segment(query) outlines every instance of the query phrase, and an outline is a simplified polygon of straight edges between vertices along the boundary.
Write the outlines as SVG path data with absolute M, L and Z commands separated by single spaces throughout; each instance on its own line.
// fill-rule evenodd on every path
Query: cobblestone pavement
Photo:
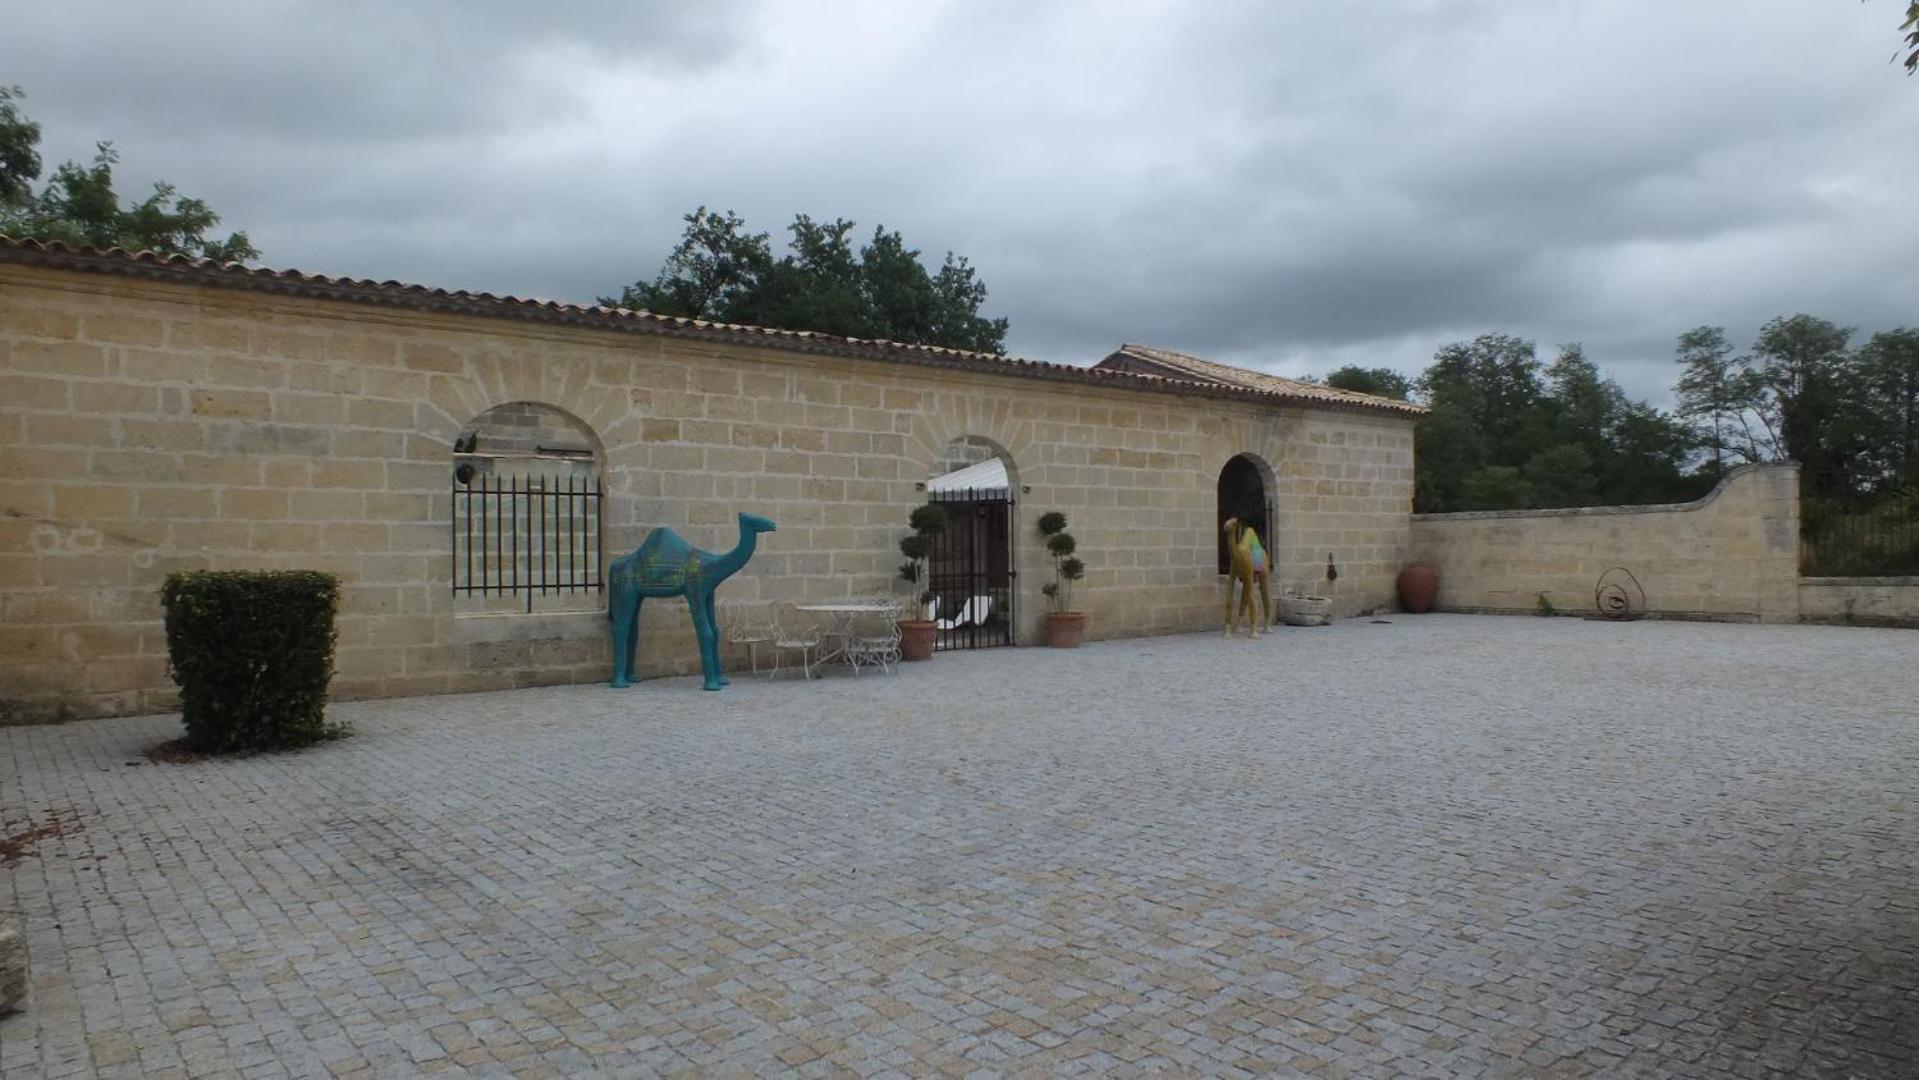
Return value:
M 170 717 L 0 731 L 0 813 L 9 834 L 60 825 L 0 877 L 0 905 L 24 912 L 33 969 L 28 1009 L 0 1021 L 0 1075 L 483 1075 L 1129 1073 L 1479 1076 L 1915 1076 L 1919 1044 L 1919 633 L 1878 630 L 1404 615 L 1238 641 L 1203 635 L 1092 645 L 1075 654 L 1033 649 L 943 655 L 892 678 L 752 681 L 707 695 L 690 679 L 335 706 L 359 734 L 303 753 L 198 764 L 143 764 L 142 749 L 175 733 Z

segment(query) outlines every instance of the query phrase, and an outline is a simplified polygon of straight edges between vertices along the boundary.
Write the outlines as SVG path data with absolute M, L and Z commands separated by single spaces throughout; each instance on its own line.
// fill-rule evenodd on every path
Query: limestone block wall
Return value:
M 1798 590 L 1801 620 L 1808 622 L 1853 625 L 1919 627 L 1919 577 L 1837 578 L 1801 578 Z
M 314 568 L 340 573 L 344 586 L 335 695 L 392 696 L 604 679 L 610 669 L 604 617 L 598 610 L 479 611 L 453 602 L 449 553 L 454 443 L 488 409 L 527 402 L 558 408 L 591 433 L 606 484 L 606 552 L 630 551 L 652 527 L 670 526 L 709 551 L 733 546 L 737 511 L 764 513 L 778 523 L 745 570 L 721 587 L 720 601 L 752 606 L 906 590 L 893 579 L 906 517 L 956 438 L 1002 450 L 1017 480 L 1018 639 L 1037 641 L 1047 563 L 1033 522 L 1046 509 L 1067 512 L 1090 570 L 1076 596 L 1095 638 L 1160 633 L 1215 626 L 1222 592 L 1214 561 L 1215 481 L 1233 454 L 1252 454 L 1269 473 L 1278 524 L 1273 546 L 1281 582 L 1321 574 L 1329 552 L 1341 568 L 1336 597 L 1346 613 L 1386 604 L 1411 546 L 1412 421 L 1402 416 L 1233 402 L 811 354 L 774 347 L 453 314 L 0 263 L 0 720 L 160 711 L 173 706 L 157 594 L 168 571 L 207 568 Z M 648 602 L 641 649 L 645 674 L 687 673 L 698 665 L 684 604 Z
M 1798 466 L 1792 464 L 1771 464 L 1734 469 L 1709 495 L 1690 503 L 1656 506 L 1416 515 L 1412 526 L 1413 555 L 1439 571 L 1439 608 L 1452 611 L 1533 612 L 1542 593 L 1561 613 L 1593 611 L 1596 580 L 1612 566 L 1627 567 L 1643 586 L 1651 614 L 1772 622 L 1795 622 L 1799 616 L 1798 540 L 1799 520 Z

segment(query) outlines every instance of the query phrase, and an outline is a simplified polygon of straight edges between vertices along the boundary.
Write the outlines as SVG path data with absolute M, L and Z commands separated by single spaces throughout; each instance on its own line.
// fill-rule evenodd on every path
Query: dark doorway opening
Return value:
M 1221 470 L 1217 490 L 1217 516 L 1214 530 L 1217 549 L 1218 574 L 1225 575 L 1231 573 L 1231 557 L 1224 531 L 1226 519 L 1235 518 L 1254 526 L 1271 559 L 1274 550 L 1272 532 L 1271 505 L 1260 468 L 1252 459 L 1243 454 L 1232 457 Z
M 995 490 L 953 490 L 934 493 L 931 498 L 947 510 L 949 519 L 945 532 L 935 540 L 929 560 L 929 587 L 936 597 L 936 649 L 971 649 L 1014 644 L 1015 593 L 1012 553 L 1013 502 L 1007 489 Z

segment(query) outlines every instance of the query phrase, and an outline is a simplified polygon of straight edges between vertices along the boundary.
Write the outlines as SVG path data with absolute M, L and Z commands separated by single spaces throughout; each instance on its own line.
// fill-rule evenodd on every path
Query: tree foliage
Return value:
M 1908 51 L 1903 63 L 1909 76 L 1919 70 L 1919 0 L 1911 0 L 1907 7 L 1904 20 L 1899 29 L 1904 33 L 1903 46 Z
M 626 287 L 619 298 L 601 298 L 602 303 L 669 315 L 998 353 L 1003 352 L 1008 320 L 983 318 L 979 313 L 988 291 L 966 259 L 949 252 L 937 270 L 929 272 L 916 249 L 909 248 L 899 232 L 878 227 L 864 245 L 854 249 L 854 223 L 843 218 L 821 223 L 802 213 L 792 222 L 787 252 L 776 257 L 768 233 L 750 233 L 743 218 L 732 212 L 716 213 L 701 207 L 685 216 L 685 233 L 655 278 Z
M 1415 384 L 1416 397 L 1430 408 L 1416 433 L 1416 509 L 1427 512 L 1656 503 L 1697 497 L 1737 465 L 1790 458 L 1800 463 L 1808 528 L 1841 515 L 1856 516 L 1919 497 L 1919 330 L 1900 328 L 1878 332 L 1857 349 L 1850 346 L 1853 331 L 1810 314 L 1773 318 L 1758 330 L 1748 351 L 1739 353 L 1721 326 L 1698 326 L 1677 337 L 1673 413 L 1631 399 L 1574 345 L 1563 346 L 1551 364 L 1539 365 L 1532 343 L 1499 333 L 1445 346 Z
M 1778 456 L 1777 416 L 1766 395 L 1764 379 L 1750 367 L 1749 358 L 1735 356 L 1722 326 L 1699 326 L 1678 336 L 1676 358 L 1683 370 L 1675 386 L 1676 414 L 1687 423 L 1708 455 L 1708 467 L 1714 476 L 1722 475 L 1732 465 L 1762 461 Z
M 1632 401 L 1574 344 L 1564 345 L 1550 364 L 1540 365 L 1533 342 L 1502 334 L 1486 334 L 1472 341 L 1444 346 L 1414 387 L 1430 411 L 1416 429 L 1416 507 L 1423 512 L 1536 508 L 1636 502 L 1658 502 L 1693 497 L 1711 481 L 1686 474 L 1694 440 L 1684 423 L 1647 404 Z
M 172 184 L 160 181 L 145 199 L 125 206 L 114 188 L 114 169 L 120 158 L 110 142 L 99 142 L 91 164 L 61 163 L 37 194 L 32 186 L 41 177 L 42 163 L 38 149 L 42 127 L 23 116 L 17 103 L 25 96 L 18 87 L 0 87 L 0 234 L 21 238 L 210 258 L 222 261 L 245 261 L 259 257 L 245 232 L 235 232 L 223 239 L 207 236 L 221 219 L 203 200 L 180 196 Z
M 1324 384 L 1331 387 L 1398 400 L 1407 400 L 1411 392 L 1411 382 L 1402 374 L 1389 368 L 1379 367 L 1367 368 L 1354 365 L 1346 365 L 1331 372 L 1323 379 Z
M 1819 495 L 1851 485 L 1852 441 L 1856 435 L 1844 413 L 1857 388 L 1848 348 L 1851 331 L 1819 318 L 1803 314 L 1773 319 L 1760 329 L 1748 364 L 1762 383 L 1772 410 L 1777 413 L 1780 450 L 1800 463 L 1804 471 L 1802 482 Z
M 1883 484 L 1919 494 L 1919 330 L 1903 328 L 1876 333 L 1856 354 L 1856 385 L 1862 390 L 1860 418 L 1864 429 L 1862 473 Z

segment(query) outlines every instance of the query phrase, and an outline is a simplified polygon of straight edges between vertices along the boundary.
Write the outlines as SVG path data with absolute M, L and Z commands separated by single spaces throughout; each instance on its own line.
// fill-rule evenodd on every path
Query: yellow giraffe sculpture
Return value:
M 1227 537 L 1231 563 L 1231 572 L 1225 606 L 1223 636 L 1231 636 L 1241 614 L 1247 618 L 1251 637 L 1258 638 L 1261 634 L 1270 610 L 1267 582 L 1267 556 L 1255 529 L 1242 523 L 1236 518 L 1228 518 L 1222 527 Z M 1256 585 L 1259 596 L 1259 608 L 1255 611 L 1253 607 L 1253 593 Z M 1237 612 L 1235 608 L 1235 591 L 1239 593 Z

